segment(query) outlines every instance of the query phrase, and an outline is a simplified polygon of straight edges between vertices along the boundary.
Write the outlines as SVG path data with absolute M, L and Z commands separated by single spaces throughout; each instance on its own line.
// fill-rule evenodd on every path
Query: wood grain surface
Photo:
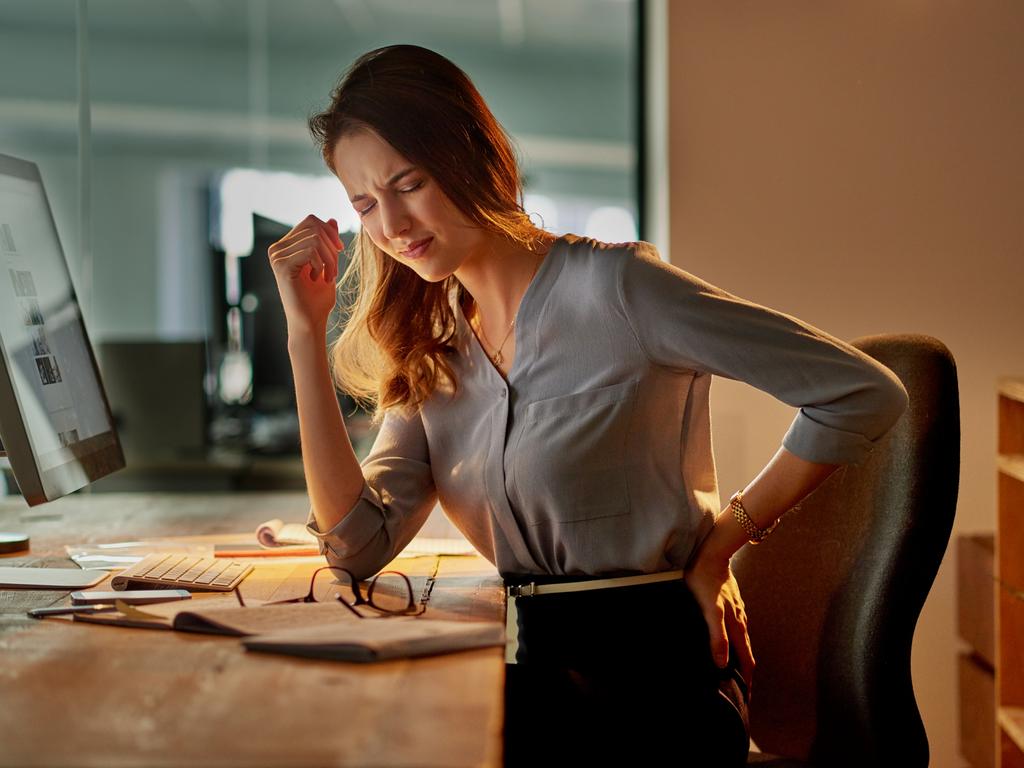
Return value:
M 60 617 L 38 620 L 26 617 L 27 608 L 70 604 L 66 591 L 0 590 L 0 766 L 495 766 L 501 764 L 503 649 L 495 647 L 426 658 L 365 664 L 322 661 L 246 652 L 236 638 L 156 630 L 92 625 Z M 274 517 L 303 523 L 309 506 L 303 493 L 215 494 L 80 494 L 31 509 L 20 498 L 0 501 L 0 530 L 22 531 L 32 536 L 31 552 L 0 557 L 0 565 L 77 567 L 65 556 L 64 545 L 85 545 L 169 536 L 221 541 L 229 534 L 250 534 L 260 522 Z M 484 558 L 444 556 L 400 559 L 388 566 L 410 574 L 419 595 L 430 576 L 436 574 L 425 616 L 436 618 L 503 621 L 501 578 Z M 268 559 L 241 586 L 246 600 L 280 599 L 298 590 L 310 569 L 324 562 Z

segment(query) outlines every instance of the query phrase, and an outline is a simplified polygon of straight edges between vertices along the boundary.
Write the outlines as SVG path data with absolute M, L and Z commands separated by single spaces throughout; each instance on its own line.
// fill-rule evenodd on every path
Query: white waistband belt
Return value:
M 532 582 L 522 585 L 510 585 L 506 587 L 506 594 L 511 597 L 522 597 L 543 594 L 588 590 L 678 579 L 682 578 L 682 570 L 663 572 L 570 582 L 562 582 L 539 584 Z

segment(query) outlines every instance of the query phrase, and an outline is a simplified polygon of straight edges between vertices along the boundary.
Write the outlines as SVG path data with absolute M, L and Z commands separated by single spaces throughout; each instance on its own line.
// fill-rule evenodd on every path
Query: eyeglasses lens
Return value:
M 343 570 L 320 570 L 315 576 L 312 587 L 313 598 L 318 602 L 327 602 L 334 601 L 339 596 L 350 605 L 354 605 L 356 601 L 356 596 L 350 576 Z
M 394 613 L 400 613 L 408 611 L 414 604 L 409 582 L 401 575 L 386 572 L 378 575 L 373 584 L 372 595 L 369 599 L 373 606 L 383 611 Z

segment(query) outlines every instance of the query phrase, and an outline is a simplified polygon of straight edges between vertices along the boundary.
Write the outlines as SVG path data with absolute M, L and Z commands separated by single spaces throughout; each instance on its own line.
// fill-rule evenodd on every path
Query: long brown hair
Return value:
M 545 234 L 532 223 L 524 210 L 521 176 L 511 141 L 467 75 L 450 60 L 428 49 L 412 45 L 394 45 L 375 49 L 357 58 L 332 91 L 329 107 L 309 118 L 308 125 L 326 164 L 334 173 L 333 154 L 337 142 L 345 135 L 370 128 L 413 164 L 425 170 L 466 218 L 535 252 Z M 449 302 L 452 296 L 461 303 L 465 292 L 454 275 L 436 283 L 423 280 L 411 269 L 380 250 L 361 229 L 352 249 L 352 257 L 339 282 L 339 305 L 345 328 L 332 347 L 330 356 L 335 383 L 364 407 L 373 407 L 373 423 L 377 425 L 391 406 L 415 410 L 446 380 L 456 392 L 459 384 L 446 357 L 454 350 L 455 318 Z

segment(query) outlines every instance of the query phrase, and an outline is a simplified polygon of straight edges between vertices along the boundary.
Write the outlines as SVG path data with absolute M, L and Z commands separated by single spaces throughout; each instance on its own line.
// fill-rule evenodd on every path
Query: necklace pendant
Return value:
M 496 365 L 500 365 L 503 359 L 503 354 L 499 351 L 492 359 L 493 363 Z

